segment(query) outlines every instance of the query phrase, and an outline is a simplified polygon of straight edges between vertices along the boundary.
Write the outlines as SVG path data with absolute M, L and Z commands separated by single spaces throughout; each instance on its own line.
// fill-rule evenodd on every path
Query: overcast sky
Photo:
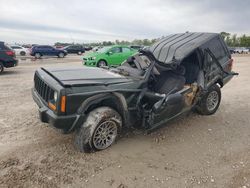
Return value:
M 87 42 L 107 40 L 115 41 L 115 39 L 124 40 L 132 40 L 136 38 L 142 39 L 145 38 L 156 38 L 176 32 L 195 31 L 217 32 L 226 31 L 232 33 L 242 34 L 243 33 L 250 34 L 250 0 L 185 0 L 64 0 L 0 0 L 0 39 L 9 43 L 19 42 L 26 43 L 52 44 L 57 41 L 66 42 Z

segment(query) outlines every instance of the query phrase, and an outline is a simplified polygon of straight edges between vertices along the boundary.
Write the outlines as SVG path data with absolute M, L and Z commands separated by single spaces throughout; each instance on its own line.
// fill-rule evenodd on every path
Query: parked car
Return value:
M 83 65 L 90 66 L 95 66 L 99 67 L 104 66 L 118 66 L 129 57 L 136 53 L 137 51 L 127 46 L 113 45 L 114 46 L 110 46 L 104 47 L 100 49 L 96 52 L 90 53 L 83 56 Z
M 32 46 L 28 44 L 26 44 L 22 45 L 23 48 L 30 49 Z
M 93 49 L 91 46 L 85 46 L 84 49 L 85 47 L 85 51 L 89 51 Z
M 215 113 L 219 107 L 221 100 L 221 89 L 236 73 L 232 72 L 233 61 L 225 43 L 219 34 L 211 33 L 185 33 L 181 34 L 176 34 L 165 37 L 150 47 L 148 51 L 141 51 L 128 59 L 120 66 L 116 68 L 101 68 L 87 67 L 77 68 L 41 68 L 36 71 L 34 77 L 34 81 L 33 98 L 39 107 L 40 118 L 42 122 L 48 123 L 52 126 L 62 130 L 65 133 L 76 131 L 75 142 L 77 148 L 83 152 L 87 152 L 106 149 L 114 143 L 120 132 L 123 128 L 128 127 L 143 128 L 149 132 L 184 113 L 192 109 L 203 115 L 210 115 Z
M 75 54 L 82 55 L 80 54 L 85 53 L 85 48 L 83 46 L 79 45 L 70 45 L 68 46 L 67 46 L 63 49 L 69 54 Z
M 28 54 L 29 52 L 29 50 L 28 49 L 18 45 L 11 45 L 10 47 L 14 50 L 16 55 L 19 55 L 24 56 Z
M 144 48 L 144 46 L 136 45 L 130 45 L 132 46 L 128 46 L 131 48 L 138 51 Z
M 4 68 L 8 68 L 17 66 L 18 62 L 18 60 L 16 58 L 15 52 L 3 42 L 0 41 L 0 72 L 1 74 L 4 70 Z
M 95 52 L 104 47 L 101 46 L 97 46 L 91 49 L 93 50 L 91 51 Z
M 234 51 L 236 53 L 242 54 L 246 54 L 249 53 L 249 49 L 248 49 L 244 47 L 239 47 L 241 48 L 235 48 Z
M 233 47 L 228 47 L 230 53 L 233 54 L 235 53 L 235 48 Z
M 35 58 L 41 58 L 43 56 L 58 56 L 60 58 L 66 57 L 67 53 L 65 50 L 61 49 L 57 49 L 51 46 L 45 45 L 35 45 L 37 46 L 33 46 L 31 49 L 30 55 L 33 56 L 35 56 Z

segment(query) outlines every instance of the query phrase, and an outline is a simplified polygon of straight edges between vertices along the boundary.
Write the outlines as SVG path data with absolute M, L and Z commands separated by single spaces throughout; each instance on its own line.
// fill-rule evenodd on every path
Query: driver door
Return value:
M 180 93 L 175 93 L 177 94 L 172 94 L 160 100 L 154 104 L 150 117 L 150 127 L 153 128 L 154 128 L 164 123 L 178 115 L 180 113 L 181 113 L 184 108 L 184 98 L 182 94 Z

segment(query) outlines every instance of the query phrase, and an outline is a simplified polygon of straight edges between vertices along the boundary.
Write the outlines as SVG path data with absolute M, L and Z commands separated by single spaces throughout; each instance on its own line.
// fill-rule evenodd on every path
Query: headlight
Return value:
M 58 96 L 57 92 L 54 92 L 54 101 L 56 102 L 58 98 Z

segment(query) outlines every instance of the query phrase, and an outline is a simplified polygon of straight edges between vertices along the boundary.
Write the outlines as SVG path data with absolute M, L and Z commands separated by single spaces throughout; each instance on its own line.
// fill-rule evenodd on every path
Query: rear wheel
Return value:
M 97 67 L 107 66 L 107 62 L 103 60 L 101 60 L 97 63 Z
M 75 138 L 75 144 L 78 150 L 82 152 L 89 152 L 94 151 L 103 150 L 111 146 L 115 141 L 120 131 L 122 126 L 122 122 L 121 117 L 116 111 L 111 108 L 107 107 L 99 107 L 89 113 L 86 120 L 82 126 L 77 130 Z
M 198 113 L 202 115 L 211 115 L 215 113 L 219 107 L 221 99 L 221 93 L 220 88 L 219 86 L 215 84 L 209 88 L 207 93 L 203 96 L 200 102 L 198 103 L 197 108 L 196 107 Z
M 35 58 L 37 59 L 41 58 L 41 54 L 39 53 L 35 53 Z
M 76 54 L 81 55 L 83 53 L 80 51 Z
M 0 72 L 1 74 L 4 70 L 4 66 L 3 63 L 0 62 Z
M 64 58 L 65 54 L 62 52 L 61 51 L 58 55 L 59 58 Z

